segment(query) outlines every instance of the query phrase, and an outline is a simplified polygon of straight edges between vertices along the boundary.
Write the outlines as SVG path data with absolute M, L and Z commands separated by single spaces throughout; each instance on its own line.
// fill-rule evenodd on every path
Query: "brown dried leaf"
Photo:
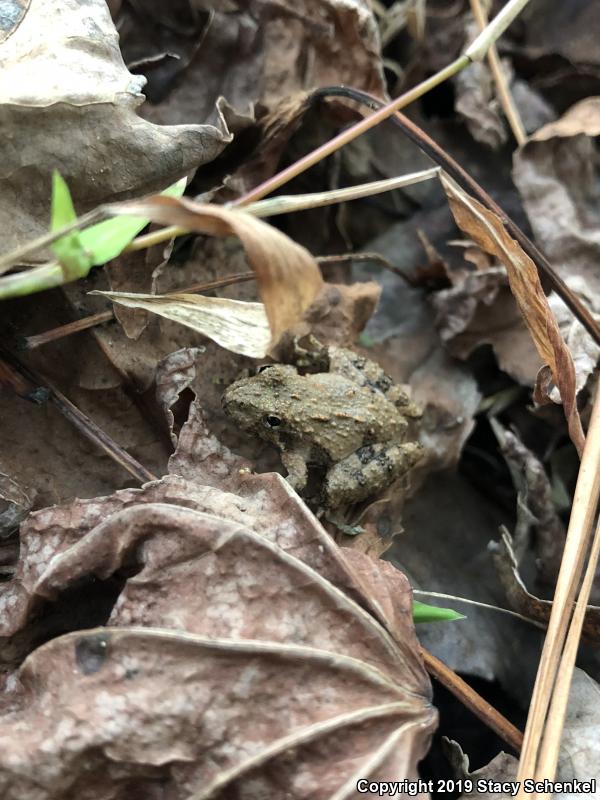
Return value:
M 225 0 L 201 4 L 197 2 L 182 4 L 193 8 L 182 14 L 181 3 L 166 5 L 159 0 L 147 1 L 143 5 L 125 3 L 118 22 L 126 61 L 154 54 L 161 49 L 179 56 L 156 66 L 149 77 L 150 88 L 160 91 L 161 103 L 144 108 L 146 116 L 160 123 L 208 122 L 220 97 L 239 112 L 254 108 L 271 113 L 276 105 L 301 92 L 335 84 L 351 85 L 381 97 L 385 90 L 378 29 L 371 5 L 363 0 L 279 0 L 266 6 L 262 0 L 250 0 L 242 4 Z M 207 9 L 210 14 L 209 22 L 200 26 L 187 22 L 193 13 L 201 23 Z M 195 50 L 193 60 L 188 59 L 190 48 Z M 180 34 L 183 19 L 185 35 Z
M 585 279 L 593 292 L 598 292 L 600 284 L 595 266 L 600 248 L 598 198 L 595 170 L 596 158 L 593 137 L 600 135 L 600 97 L 590 97 L 574 105 L 560 119 L 541 128 L 531 138 L 514 156 L 513 176 L 535 235 L 563 279 L 579 276 Z
M 2 592 L 4 633 L 18 630 L 40 599 L 50 604 L 60 592 L 92 576 L 104 580 L 126 568 L 129 575 L 108 621 L 111 628 L 62 636 L 29 656 L 9 698 L 11 712 L 0 716 L 0 786 L 6 799 L 25 796 L 34 774 L 39 800 L 64 800 L 66 788 L 76 793 L 83 785 L 103 797 L 125 783 L 130 793 L 150 791 L 157 781 L 176 798 L 201 797 L 230 798 L 243 788 L 279 797 L 281 782 L 299 798 L 353 797 L 358 775 L 390 780 L 416 776 L 416 761 L 424 754 L 436 718 L 429 703 L 429 682 L 417 654 L 408 582 L 393 567 L 340 551 L 279 476 L 248 477 L 238 496 L 172 476 L 142 488 L 34 513 L 23 528 L 23 549 L 17 578 Z M 20 737 L 13 736 L 16 719 L 20 727 Z
M 565 526 L 557 511 L 553 500 L 551 483 L 542 463 L 533 452 L 526 447 L 516 434 L 505 428 L 495 418 L 491 418 L 490 422 L 499 444 L 499 448 L 508 465 L 517 494 L 516 525 L 514 537 L 518 554 L 524 553 L 528 549 L 530 542 L 529 530 L 533 527 L 537 567 L 540 579 L 554 587 L 558 575 L 566 536 Z
M 527 590 L 519 572 L 518 563 L 513 550 L 512 538 L 506 529 L 502 529 L 502 538 L 494 555 L 494 559 L 500 579 L 511 607 L 523 615 L 542 623 L 547 624 L 550 618 L 552 607 L 552 602 L 538 598 Z M 583 624 L 583 638 L 595 643 L 600 642 L 600 607 L 589 605 L 586 612 L 585 620 Z
M 580 454 L 583 450 L 584 436 L 576 403 L 576 386 L 575 369 L 571 355 L 563 340 L 559 329 L 542 288 L 536 267 L 520 246 L 508 233 L 499 217 L 462 190 L 454 180 L 442 172 L 441 180 L 447 195 L 452 212 L 459 227 L 485 251 L 497 257 L 506 267 L 511 289 L 543 363 L 550 368 L 554 381 L 559 389 L 572 441 Z
M 552 291 L 548 299 L 564 339 L 573 357 L 576 371 L 576 388 L 578 393 L 588 385 L 588 381 L 595 371 L 600 357 L 600 347 L 593 339 L 588 332 L 556 293 Z M 577 274 L 565 281 L 570 288 L 590 310 L 593 317 L 600 322 L 600 298 L 597 293 L 593 291 L 586 279 Z
M 203 348 L 184 348 L 171 354 L 160 362 L 156 371 L 156 389 L 157 399 L 166 417 L 175 451 L 169 460 L 169 473 L 184 476 L 201 484 L 232 489 L 237 484 L 236 475 L 242 470 L 248 471 L 249 463 L 233 453 L 210 431 L 206 423 L 204 410 L 209 403 L 208 391 L 201 392 L 207 383 L 203 366 Z M 190 406 L 188 416 L 178 435 L 175 434 L 173 408 L 185 390 L 190 390 L 196 396 Z M 205 379 L 204 387 L 197 383 Z M 213 410 L 210 421 L 215 422 Z M 198 396 L 202 395 L 202 407 Z M 213 358 L 211 365 L 216 365 Z
M 323 281 L 318 265 L 311 254 L 275 228 L 245 212 L 213 205 L 201 204 L 189 200 L 155 196 L 144 200 L 125 203 L 113 207 L 115 212 L 145 217 L 162 224 L 179 226 L 188 230 L 222 237 L 236 235 L 242 241 L 250 263 L 256 274 L 262 299 L 269 322 L 273 343 L 288 328 L 300 319 L 305 310 L 309 307 L 323 286 Z
M 500 104 L 497 100 L 494 79 L 487 63 L 483 62 L 475 62 L 459 73 L 455 80 L 457 95 L 455 106 L 456 112 L 464 118 L 468 129 L 475 140 L 483 143 L 494 149 L 500 148 L 506 141 L 508 136 Z
M 454 270 L 449 275 L 454 284 L 431 295 L 431 302 L 436 311 L 436 324 L 443 342 L 450 353 L 457 358 L 465 359 L 478 347 L 487 343 L 492 345 L 500 367 L 517 381 L 530 386 L 534 384 L 539 367 L 539 357 L 508 286 L 506 271 L 501 266 L 491 267 L 487 264 L 478 268 L 476 272 L 469 272 L 457 275 Z M 465 253 L 465 259 L 486 257 L 479 248 L 472 247 L 473 254 Z
M 598 226 L 600 221 L 596 172 L 596 147 L 593 137 L 600 135 L 600 97 L 589 97 L 573 106 L 558 120 L 539 129 L 526 145 L 514 154 L 513 176 L 535 235 L 537 239 L 563 279 L 595 316 L 600 313 L 598 302 L 600 286 L 597 267 L 600 245 Z M 575 361 L 578 391 L 585 385 L 598 360 L 598 346 L 553 292 L 548 299 L 556 314 L 561 330 Z
M 415 777 L 415 758 L 422 757 L 434 714 L 421 712 L 421 703 L 375 667 L 345 655 L 274 642 L 224 641 L 162 630 L 110 628 L 66 635 L 42 647 L 26 661 L 19 675 L 23 688 L 18 709 L 0 719 L 0 787 L 6 800 L 35 796 L 37 800 L 64 800 L 68 797 L 150 797 L 159 792 L 176 800 L 278 797 L 325 800 L 334 794 L 341 799 L 355 797 L 356 779 L 398 780 Z
M 136 292 L 143 291 L 156 293 L 153 288 L 156 275 L 167 266 L 174 242 L 170 242 L 166 247 L 155 246 L 143 251 L 124 252 L 104 266 L 111 290 L 118 292 Z M 137 340 L 146 328 L 149 321 L 149 313 L 140 309 L 128 309 L 120 305 L 114 309 L 115 316 L 129 339 Z

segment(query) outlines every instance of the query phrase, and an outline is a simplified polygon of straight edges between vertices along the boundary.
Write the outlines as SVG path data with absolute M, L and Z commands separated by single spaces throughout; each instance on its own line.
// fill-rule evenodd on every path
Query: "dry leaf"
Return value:
M 593 138 L 600 134 L 600 97 L 590 97 L 574 105 L 560 119 L 541 128 L 531 138 L 514 156 L 513 176 L 537 240 L 563 279 L 578 276 L 585 279 L 593 292 L 598 292 L 600 284 L 595 266 L 600 248 L 598 197 L 595 146 Z
M 155 196 L 144 200 L 127 202 L 113 207 L 114 213 L 123 213 L 144 217 L 165 225 L 175 225 L 188 230 L 222 237 L 236 235 L 242 241 L 249 261 L 256 274 L 261 295 L 271 331 L 272 341 L 276 341 L 284 331 L 301 318 L 304 312 L 311 304 L 323 286 L 323 281 L 317 262 L 305 248 L 297 244 L 275 228 L 243 211 L 212 205 L 200 204 L 189 200 Z
M 516 523 L 514 538 L 519 555 L 523 554 L 530 547 L 530 529 L 535 533 L 534 542 L 537 568 L 540 579 L 554 587 L 558 575 L 566 536 L 565 526 L 554 505 L 552 485 L 542 463 L 531 450 L 526 447 L 516 434 L 502 426 L 497 419 L 492 417 L 489 422 L 497 438 L 500 450 L 508 465 L 517 494 Z
M 59 168 L 71 189 L 77 210 L 81 213 L 107 200 L 160 190 L 199 165 L 212 161 L 232 138 L 226 128 L 219 129 L 211 125 L 157 126 L 138 117 L 134 109 L 142 103 L 145 78 L 128 73 L 119 50 L 118 36 L 104 0 L 32 0 L 16 30 L 0 44 L 0 122 L 6 141 L 18 142 L 18 146 L 4 148 L 0 174 L 0 224 L 4 232 L 0 249 L 7 252 L 47 230 L 52 169 Z
M 109 282 L 110 290 L 118 292 L 146 292 L 157 293 L 154 288 L 155 276 L 168 266 L 168 260 L 172 252 L 174 240 L 165 245 L 152 247 L 145 250 L 124 252 L 105 265 L 105 271 Z M 149 323 L 149 313 L 140 309 L 129 309 L 122 306 L 114 308 L 115 317 L 119 322 L 128 339 L 138 340 Z
M 491 344 L 501 369 L 523 384 L 533 386 L 539 367 L 539 357 L 509 288 L 505 269 L 501 266 L 491 267 L 487 264 L 484 269 L 456 275 L 455 271 L 450 271 L 449 276 L 453 284 L 450 288 L 440 290 L 431 295 L 430 300 L 436 311 L 436 324 L 446 348 L 453 356 L 465 360 L 475 350 L 483 344 Z M 472 248 L 480 256 L 485 255 L 477 248 Z M 465 260 L 472 257 L 466 253 Z
M 564 339 L 573 357 L 576 371 L 576 389 L 578 393 L 588 385 L 588 380 L 594 373 L 598 364 L 600 353 L 600 347 L 563 301 L 556 293 L 552 292 L 548 298 L 550 306 L 555 316 Z M 582 301 L 590 310 L 594 318 L 600 323 L 600 298 L 597 293 L 592 290 L 586 279 L 577 275 L 566 279 L 565 283 Z
M 179 3 L 166 6 L 162 3 L 126 4 L 118 20 L 126 61 L 152 55 L 159 51 L 174 53 L 180 57 L 155 66 L 148 83 L 164 98 L 156 105 L 145 107 L 144 115 L 160 123 L 207 122 L 215 113 L 215 105 L 221 96 L 239 113 L 254 108 L 271 113 L 277 105 L 301 92 L 335 84 L 351 85 L 380 96 L 385 92 L 378 29 L 371 7 L 365 0 L 281 0 L 267 6 L 260 0 L 251 0 L 243 4 L 222 0 L 217 3 Z M 207 10 L 211 16 L 207 25 L 190 24 L 190 15 L 200 22 Z M 188 65 L 190 48 L 195 50 L 193 59 Z M 189 7 L 182 13 L 181 5 Z
M 576 384 L 575 369 L 571 355 L 563 340 L 559 329 L 542 288 L 536 267 L 520 246 L 508 233 L 499 217 L 462 190 L 454 180 L 442 171 L 441 180 L 447 195 L 452 212 L 459 227 L 485 251 L 497 257 L 506 267 L 511 289 L 543 363 L 550 368 L 554 381 L 559 390 L 572 440 L 580 455 L 583 449 L 584 437 L 576 402 Z
M 528 617 L 544 624 L 548 624 L 552 607 L 552 602 L 538 598 L 527 590 L 519 572 L 518 563 L 513 550 L 512 538 L 506 529 L 502 529 L 502 537 L 494 554 L 494 560 L 510 606 L 516 611 Z M 595 643 L 600 642 L 600 607 L 588 605 L 583 626 L 583 638 Z
M 513 176 L 537 240 L 567 285 L 575 292 L 594 315 L 600 314 L 598 303 L 600 284 L 596 267 L 600 251 L 598 188 L 596 174 L 596 147 L 593 137 L 600 135 L 600 97 L 589 97 L 573 106 L 558 120 L 539 129 L 526 145 L 514 154 Z M 578 391 L 585 386 L 598 361 L 598 346 L 553 292 L 548 299 L 557 316 L 561 330 L 574 358 Z
M 391 567 L 357 554 L 345 557 L 279 475 L 242 478 L 241 493 L 233 494 L 171 476 L 142 488 L 33 513 L 23 529 L 21 558 L 16 579 L 0 589 L 4 634 L 18 630 L 41 600 L 50 605 L 66 590 L 93 578 L 103 582 L 127 573 L 105 629 L 71 633 L 55 639 L 30 655 L 2 699 L 9 711 L 0 715 L 0 785 L 7 800 L 21 798 L 31 790 L 33 774 L 38 800 L 64 800 L 68 791 L 111 797 L 124 785 L 130 794 L 150 795 L 158 785 L 175 798 L 230 798 L 243 789 L 248 797 L 280 796 L 282 784 L 298 798 L 354 797 L 358 776 L 391 781 L 416 777 L 416 762 L 425 754 L 436 716 L 429 702 L 429 683 L 420 660 L 411 617 L 411 596 L 406 578 Z
M 500 148 L 506 141 L 508 136 L 500 105 L 497 99 L 494 79 L 486 62 L 475 62 L 459 73 L 455 79 L 457 95 L 455 106 L 456 112 L 464 118 L 468 129 L 475 140 L 483 143 L 494 149 Z M 469 31 L 470 41 L 474 38 Z
M 157 295 L 99 291 L 92 294 L 101 294 L 116 303 L 132 309 L 142 309 L 186 326 L 210 338 L 223 347 L 233 352 L 255 358 L 261 358 L 266 355 L 271 339 L 271 334 L 264 306 L 260 303 L 252 303 L 192 294 L 168 295 Z
M 160 630 L 110 628 L 69 634 L 45 645 L 27 659 L 19 676 L 21 702 L 0 720 L 0 788 L 6 800 L 35 796 L 36 800 L 64 800 L 68 797 L 146 797 L 167 795 L 175 800 L 224 800 L 240 796 L 256 800 L 266 797 L 320 800 L 355 797 L 357 779 L 396 780 L 415 777 L 415 760 L 423 755 L 433 714 L 418 714 L 419 703 L 380 671 L 347 655 L 270 642 L 224 641 Z
M 204 349 L 194 348 L 185 348 L 171 354 L 159 363 L 156 370 L 156 395 L 167 421 L 175 451 L 169 460 L 169 473 L 180 475 L 204 485 L 225 486 L 230 482 L 232 488 L 236 481 L 236 476 L 242 470 L 248 471 L 251 464 L 230 451 L 209 429 L 205 419 L 205 409 L 209 405 L 208 386 L 204 364 L 206 358 Z M 179 433 L 175 433 L 173 408 L 185 390 L 189 390 L 196 396 L 190 406 L 188 416 Z M 212 425 L 216 424 L 214 407 L 210 416 Z M 217 367 L 216 358 L 210 360 L 211 366 Z

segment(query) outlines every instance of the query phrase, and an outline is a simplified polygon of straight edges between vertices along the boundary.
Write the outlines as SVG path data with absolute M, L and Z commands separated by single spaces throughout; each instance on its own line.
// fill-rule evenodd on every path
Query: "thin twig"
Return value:
M 77 333 L 81 332 L 97 325 L 103 324 L 114 319 L 114 313 L 112 309 L 107 311 L 102 312 L 82 318 L 46 331 L 40 334 L 29 336 L 20 341 L 24 350 L 32 350 L 36 348 Z
M 492 44 L 489 48 L 487 55 L 488 62 L 495 82 L 498 96 L 508 122 L 518 145 L 522 146 L 528 139 L 518 111 L 511 95 L 503 68 L 495 44 Z M 479 26 L 480 30 L 484 30 L 488 23 L 487 15 L 479 0 L 470 0 L 473 14 Z
M 578 477 L 565 545 L 551 612 L 529 711 L 521 760 L 519 765 L 518 780 L 530 779 L 538 775 L 538 756 L 545 724 L 553 731 L 552 736 L 559 735 L 563 721 L 560 717 L 556 720 L 547 717 L 559 670 L 560 661 L 573 608 L 574 600 L 583 570 L 600 491 L 600 392 L 595 400 Z M 571 681 L 568 672 L 561 682 L 562 689 Z M 533 797 L 520 790 L 517 796 L 517 800 Z M 583 606 L 587 602 L 583 595 Z M 553 775 L 543 775 L 551 779 Z M 578 614 L 584 613 L 579 609 Z
M 421 648 L 421 654 L 428 673 L 434 677 L 443 685 L 468 708 L 486 725 L 493 731 L 517 753 L 519 753 L 523 742 L 523 735 L 518 729 L 453 671 L 427 650 Z
M 461 187 L 474 196 L 484 205 L 498 216 L 511 236 L 518 241 L 522 248 L 535 264 L 538 271 L 544 275 L 553 290 L 557 293 L 596 342 L 600 345 L 600 326 L 578 296 L 569 288 L 537 247 L 474 179 L 446 152 L 418 126 L 401 113 L 395 113 L 391 120 L 418 146 L 448 173 Z M 342 97 L 377 108 L 384 106 L 381 101 L 365 92 L 348 87 L 336 86 L 317 90 L 312 97 L 316 98 L 337 96 Z
M 57 389 L 39 376 L 33 369 L 25 365 L 15 356 L 4 349 L 0 347 L 0 381 L 9 387 L 22 398 L 38 404 L 47 402 L 55 406 L 68 421 L 91 442 L 102 450 L 114 461 L 141 483 L 158 479 L 122 448 L 95 423 L 82 412 Z
M 476 38 L 464 52 L 467 57 L 472 61 L 479 61 L 483 60 L 492 44 L 496 42 L 508 27 L 526 6 L 530 0 L 509 0 L 494 18 Z

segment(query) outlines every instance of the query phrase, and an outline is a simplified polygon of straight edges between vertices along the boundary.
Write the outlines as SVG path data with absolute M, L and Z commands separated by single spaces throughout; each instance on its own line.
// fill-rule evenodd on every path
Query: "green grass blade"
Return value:
M 465 615 L 448 608 L 436 607 L 413 600 L 413 619 L 415 623 L 422 623 L 443 621 L 447 622 L 456 620 L 465 619 Z

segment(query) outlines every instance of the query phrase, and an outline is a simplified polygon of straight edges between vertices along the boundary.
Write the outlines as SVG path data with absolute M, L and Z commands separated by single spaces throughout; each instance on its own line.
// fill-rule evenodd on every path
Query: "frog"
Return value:
M 311 467 L 319 468 L 324 474 L 320 481 L 319 506 L 326 510 L 352 506 L 384 491 L 398 478 L 407 474 L 423 456 L 422 446 L 416 441 L 405 441 L 411 420 L 421 417 L 421 411 L 403 387 L 396 384 L 377 363 L 351 350 L 331 345 L 320 349 L 313 362 L 304 350 L 297 364 L 271 364 L 263 366 L 257 374 L 237 380 L 226 389 L 222 398 L 223 411 L 241 429 L 277 446 L 290 485 L 302 496 L 306 491 Z

